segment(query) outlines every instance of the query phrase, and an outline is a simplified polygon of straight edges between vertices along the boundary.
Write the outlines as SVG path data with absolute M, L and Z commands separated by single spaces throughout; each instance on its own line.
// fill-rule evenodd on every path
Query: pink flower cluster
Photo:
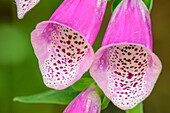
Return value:
M 39 23 L 36 28 L 31 34 L 31 40 L 34 50 L 39 62 L 39 66 L 42 74 L 45 85 L 51 88 L 58 90 L 64 89 L 70 86 L 80 79 L 85 72 L 89 69 L 92 77 L 105 94 L 113 103 L 115 105 L 124 110 L 132 108 L 149 96 L 160 73 L 162 66 L 160 60 L 153 52 L 153 42 L 150 18 L 148 10 L 142 0 L 122 0 L 113 13 L 109 23 L 100 49 L 94 54 L 92 47 L 100 28 L 107 4 L 107 0 L 65 0 L 54 13 L 49 20 Z M 76 97 L 65 110 L 64 113 L 76 113 L 87 113 L 99 113 L 101 109 L 101 101 L 99 95 L 93 86 L 90 86 Z M 16 0 L 18 8 L 18 17 L 22 18 L 24 14 L 36 4 L 40 0 L 26 0 L 22 3 L 21 0 Z

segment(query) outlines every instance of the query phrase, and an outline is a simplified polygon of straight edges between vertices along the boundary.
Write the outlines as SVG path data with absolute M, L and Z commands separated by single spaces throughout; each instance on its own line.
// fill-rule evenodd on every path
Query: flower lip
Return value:
M 37 25 L 36 29 L 32 32 L 31 37 L 31 41 L 34 48 L 35 53 L 39 61 L 39 64 L 41 72 L 43 76 L 44 82 L 48 87 L 53 88 L 58 90 L 63 89 L 71 85 L 79 79 L 80 79 L 82 75 L 86 72 L 92 63 L 92 62 L 94 58 L 94 54 L 93 50 L 91 46 L 83 35 L 82 35 L 75 30 L 67 26 L 54 21 L 44 21 Z
M 44 21 L 38 24 L 37 25 L 35 30 L 40 28 L 40 26 L 44 28 L 48 25 L 42 26 L 40 25 L 44 24 L 48 24 L 52 23 L 56 24 L 67 27 L 67 28 L 72 29 L 72 30 L 77 32 L 79 34 L 80 34 L 84 37 L 86 36 L 83 36 L 83 34 L 79 33 L 78 31 L 71 27 L 69 27 L 69 26 L 59 22 L 50 20 L 51 21 Z M 87 40 L 85 38 L 83 39 Z M 32 32 L 34 32 L 33 30 Z
M 17 15 L 19 19 L 22 19 L 27 12 L 31 9 L 37 4 L 38 4 L 40 0 L 21 0 L 23 1 L 19 0 L 15 0 L 17 7 L 17 12 L 18 14 Z
M 158 58 L 151 50 L 140 44 L 131 43 L 127 43 L 126 42 L 122 43 L 117 43 L 108 45 L 101 48 L 96 52 L 94 62 L 91 67 L 90 69 L 90 73 L 99 86 L 104 92 L 107 97 L 117 106 L 124 110 L 133 108 L 134 107 L 148 96 L 151 92 L 157 79 L 162 67 L 160 62 Z M 137 49 L 144 48 L 138 51 L 142 51 L 140 52 L 135 52 L 136 47 Z M 132 49 L 131 50 L 130 52 L 128 48 Z M 139 54 L 135 55 L 133 55 L 137 53 Z M 142 55 L 141 59 L 140 55 Z

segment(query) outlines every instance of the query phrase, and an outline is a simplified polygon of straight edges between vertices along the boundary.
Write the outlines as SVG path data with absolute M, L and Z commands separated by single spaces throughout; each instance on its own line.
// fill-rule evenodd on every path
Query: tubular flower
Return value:
M 95 89 L 96 86 L 92 85 L 90 86 L 79 94 L 68 106 L 63 113 L 100 113 L 101 109 L 101 100 L 99 95 Z
M 15 0 L 17 7 L 17 14 L 19 19 L 22 19 L 27 12 L 31 9 L 37 4 L 39 4 L 37 3 L 41 0 Z
M 152 37 L 151 24 L 148 10 L 142 0 L 123 0 L 117 7 L 113 13 L 110 21 L 104 38 L 102 43 L 102 47 L 96 52 L 94 62 L 90 69 L 90 73 L 99 86 L 104 92 L 105 94 L 115 105 L 124 110 L 133 108 L 139 103 L 145 99 L 150 94 L 159 75 L 162 67 L 161 63 L 159 59 L 152 51 Z
M 56 89 L 63 89 L 71 85 L 81 78 L 82 75 L 88 70 L 92 63 L 94 58 L 94 53 L 92 47 L 93 44 L 99 30 L 103 17 L 105 10 L 106 5 L 108 0 L 65 0 L 54 13 L 51 18 L 47 21 L 39 23 L 36 28 L 31 35 L 31 41 L 34 48 L 35 53 L 39 61 L 39 65 L 43 78 L 44 82 L 48 87 Z

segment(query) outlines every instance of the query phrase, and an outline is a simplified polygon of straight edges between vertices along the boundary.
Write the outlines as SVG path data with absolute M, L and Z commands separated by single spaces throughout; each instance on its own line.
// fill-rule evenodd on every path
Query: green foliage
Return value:
M 142 102 L 140 103 L 135 107 L 133 109 L 127 110 L 126 109 L 126 113 L 143 113 L 143 106 Z
M 22 61 L 27 57 L 28 53 L 27 54 L 28 48 L 27 49 L 28 45 L 28 44 L 24 38 L 26 37 L 24 33 L 17 27 L 9 25 L 7 25 L 3 24 L 5 25 L 0 25 L 0 32 L 1 36 L 0 43 L 0 49 L 1 47 L 0 52 L 1 52 L 0 59 L 0 63 L 4 65 L 6 65 L 14 63 L 18 63 Z
M 70 102 L 80 93 L 71 88 L 66 88 L 68 89 L 60 90 L 49 90 L 45 92 L 37 94 L 36 94 L 29 96 L 20 97 L 16 97 L 12 100 L 21 102 L 26 103 L 46 103 L 59 104 L 63 104 L 65 105 L 70 103 Z
M 93 83 L 94 83 L 94 80 L 91 78 L 84 77 L 86 78 L 82 78 L 72 85 L 72 88 L 77 91 L 82 91 L 87 88 L 87 87 Z
M 82 77 L 88 78 L 92 78 L 89 72 L 90 71 L 88 71 L 84 73 Z
M 103 110 L 107 108 L 109 104 L 110 100 L 107 98 L 103 92 L 95 82 L 96 88 L 96 90 L 100 96 L 101 100 L 101 108 L 102 106 L 101 110 Z
M 149 11 L 150 13 L 152 8 L 153 2 L 153 0 L 143 0 L 143 1 L 148 9 Z
M 149 11 L 150 13 L 151 11 L 153 3 L 153 0 L 143 0 L 143 1 L 145 4 Z M 117 6 L 122 0 L 115 0 L 112 5 L 111 11 L 113 12 Z
M 110 101 L 105 95 L 102 102 L 102 108 L 101 109 L 103 110 L 107 108 L 109 104 Z
M 117 6 L 122 0 L 115 0 L 112 5 L 111 11 L 113 12 Z

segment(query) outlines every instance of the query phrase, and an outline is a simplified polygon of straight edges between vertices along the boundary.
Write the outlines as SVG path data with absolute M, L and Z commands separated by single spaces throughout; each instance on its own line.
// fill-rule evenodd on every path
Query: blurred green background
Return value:
M 14 0 L 0 0 L 0 113 L 62 113 L 66 106 L 65 105 L 49 104 L 26 104 L 17 102 L 13 102 L 12 99 L 17 96 L 26 96 L 45 91 L 49 89 L 43 84 L 42 77 L 39 70 L 38 66 L 38 62 L 31 45 L 30 39 L 30 35 L 31 31 L 35 28 L 36 24 L 40 22 L 48 19 L 56 9 L 62 2 L 62 0 L 41 0 L 39 4 L 29 12 L 25 16 L 23 20 L 19 20 L 16 15 L 16 6 Z M 163 69 L 161 74 L 151 94 L 144 102 L 144 113 L 170 113 L 170 65 L 170 29 L 170 0 L 154 0 L 153 7 L 151 14 L 152 26 L 154 42 L 154 52 L 158 55 L 161 60 L 163 65 Z M 95 52 L 100 46 L 100 42 L 101 42 L 111 14 L 110 7 L 111 9 L 111 2 L 107 8 L 105 16 L 101 28 L 94 46 Z M 102 113 L 125 113 L 110 102 L 108 109 L 102 111 Z

